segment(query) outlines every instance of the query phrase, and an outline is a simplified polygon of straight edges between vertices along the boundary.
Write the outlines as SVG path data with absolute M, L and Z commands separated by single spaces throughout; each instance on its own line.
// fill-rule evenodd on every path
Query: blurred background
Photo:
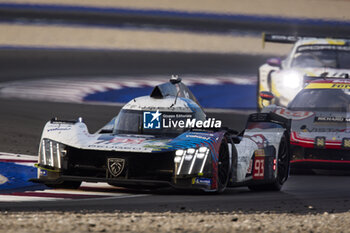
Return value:
M 146 1 L 134 0 L 117 1 L 113 0 L 86 1 L 68 0 L 14 0 L 0 2 L 0 123 L 1 137 L 0 151 L 28 153 L 35 154 L 42 127 L 53 116 L 68 118 L 85 117 L 91 132 L 95 131 L 118 112 L 121 105 L 134 97 L 150 93 L 154 85 L 166 81 L 174 74 L 179 75 L 195 94 L 200 102 L 211 115 L 224 120 L 227 125 L 239 129 L 244 127 L 245 117 L 247 113 L 256 111 L 256 88 L 258 67 L 271 57 L 282 57 L 288 54 L 292 44 L 267 44 L 263 49 L 261 36 L 263 32 L 325 36 L 349 36 L 350 29 L 349 14 L 350 2 L 341 0 L 297 0 L 293 1 L 267 0 L 242 1 L 234 0 L 176 0 L 150 0 Z

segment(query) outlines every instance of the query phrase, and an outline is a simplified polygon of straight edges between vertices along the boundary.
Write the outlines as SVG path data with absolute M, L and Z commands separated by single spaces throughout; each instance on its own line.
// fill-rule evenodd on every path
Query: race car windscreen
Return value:
M 294 99 L 289 105 L 288 108 L 295 111 L 325 111 L 330 112 L 328 111 L 339 112 L 345 112 L 349 111 L 350 103 L 350 89 L 305 89 L 300 92 L 297 95 Z
M 346 69 L 350 69 L 350 46 L 330 45 L 305 45 L 298 47 L 294 55 L 291 66 L 294 67 L 304 68 L 309 67 L 318 68 L 323 67 L 327 68 Z
M 183 127 L 179 127 L 179 122 L 182 121 L 186 123 L 187 119 L 191 119 L 195 118 L 201 120 L 205 120 L 205 114 L 197 113 L 196 114 L 192 113 L 163 112 L 159 112 L 158 116 L 156 111 L 125 110 L 121 110 L 116 119 L 113 131 L 114 134 L 143 134 L 160 136 L 165 135 L 172 136 L 177 135 L 189 130 L 189 128 Z

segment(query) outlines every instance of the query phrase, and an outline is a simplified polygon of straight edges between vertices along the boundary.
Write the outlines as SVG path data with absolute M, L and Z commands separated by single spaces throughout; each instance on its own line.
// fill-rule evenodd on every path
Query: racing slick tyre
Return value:
M 222 193 L 226 188 L 229 181 L 230 175 L 230 158 L 229 154 L 228 145 L 225 138 L 223 140 L 220 146 L 219 154 L 218 169 L 217 173 L 218 177 L 217 181 L 218 183 L 217 193 Z
M 288 178 L 289 174 L 290 160 L 290 154 L 289 147 L 288 134 L 285 132 L 281 139 L 278 152 L 277 165 L 277 176 L 275 180 L 272 183 L 260 185 L 256 185 L 248 186 L 249 189 L 255 191 L 280 191 L 284 183 Z
M 51 188 L 55 188 L 72 189 L 78 189 L 80 186 L 82 182 L 80 181 L 63 181 L 62 183 L 56 184 L 44 184 L 47 186 Z

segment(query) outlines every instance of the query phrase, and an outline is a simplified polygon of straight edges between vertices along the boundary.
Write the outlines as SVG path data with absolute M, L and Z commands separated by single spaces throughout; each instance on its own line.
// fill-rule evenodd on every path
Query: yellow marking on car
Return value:
M 51 169 L 43 167 L 38 164 L 34 164 L 34 168 L 35 167 L 39 169 L 48 171 L 53 172 L 60 172 L 60 170 Z
M 264 149 L 259 149 L 255 151 L 255 157 L 265 157 L 265 153 Z
M 260 92 L 265 91 L 269 91 L 266 88 L 265 89 L 260 81 L 258 84 L 259 85 L 258 88 L 259 92 L 258 93 L 258 105 L 260 108 L 261 109 L 265 106 L 266 106 L 270 104 L 270 101 L 264 100 L 260 97 Z
M 192 178 L 192 184 L 195 184 L 195 179 L 197 178 Z
M 304 88 L 306 89 L 350 89 L 350 83 L 311 83 Z
M 304 71 L 307 76 L 312 77 L 319 76 L 314 73 L 310 71 Z
M 327 40 L 328 44 L 333 45 L 344 45 L 347 43 L 345 41 L 339 40 L 330 39 L 326 39 L 326 42 Z
M 258 105 L 262 110 L 262 108 L 267 106 L 271 104 L 271 101 L 265 100 L 262 99 L 258 93 L 259 97 L 258 95 Z M 271 86 L 271 90 L 272 94 L 276 97 L 280 97 L 281 96 L 279 92 L 278 92 L 276 87 L 274 83 L 272 81 Z M 261 83 L 259 83 L 259 93 L 263 91 L 268 91 L 268 89 L 263 88 Z
M 306 43 L 301 44 L 303 45 L 312 45 L 317 44 L 317 42 L 315 39 L 314 41 L 310 41 Z

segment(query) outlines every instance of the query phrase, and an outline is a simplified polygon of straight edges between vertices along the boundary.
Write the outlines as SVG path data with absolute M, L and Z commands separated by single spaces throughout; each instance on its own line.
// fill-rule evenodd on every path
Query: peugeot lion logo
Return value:
M 119 176 L 122 172 L 124 168 L 125 164 L 125 159 L 117 158 L 108 158 L 107 164 L 108 168 L 109 171 L 111 175 L 115 177 Z

